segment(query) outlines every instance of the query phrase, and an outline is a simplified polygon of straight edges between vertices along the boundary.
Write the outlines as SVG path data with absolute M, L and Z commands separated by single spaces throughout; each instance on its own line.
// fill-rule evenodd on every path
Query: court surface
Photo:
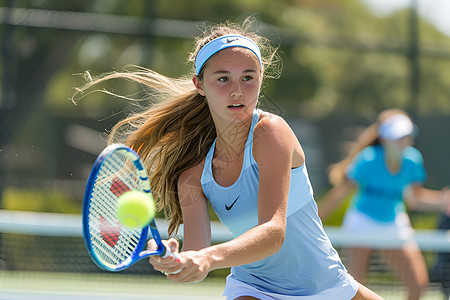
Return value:
M 97 274 L 92 274 L 44 272 L 0 271 L 0 300 L 23 300 L 27 299 L 40 300 L 113 300 L 149 300 L 164 300 L 168 299 L 175 300 L 225 300 L 222 294 L 226 279 L 207 279 L 199 283 L 191 284 L 174 284 L 162 276 L 143 275 Z M 406 300 L 406 289 L 387 285 L 369 286 L 387 300 Z M 431 285 L 420 300 L 442 300 L 443 297 L 438 286 Z
M 162 276 L 141 276 L 110 274 L 83 274 L 36 272 L 0 271 L 0 300 L 44 299 L 53 300 L 59 299 L 64 300 L 100 300 L 107 299 L 111 300 L 128 299 L 132 300 L 149 299 L 158 300 L 173 299 L 178 300 L 209 299 L 213 300 L 226 299 L 222 296 L 225 280 L 207 279 L 201 283 L 189 284 L 174 284 Z

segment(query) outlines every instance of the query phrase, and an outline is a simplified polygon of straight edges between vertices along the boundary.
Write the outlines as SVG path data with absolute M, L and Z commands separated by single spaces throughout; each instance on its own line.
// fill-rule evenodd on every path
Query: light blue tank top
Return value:
M 356 282 L 348 275 L 337 253 L 331 244 L 324 230 L 317 213 L 317 207 L 305 165 L 291 170 L 290 190 L 288 202 L 287 223 L 285 240 L 280 251 L 260 261 L 231 268 L 231 273 L 235 278 L 265 292 L 276 293 L 286 295 L 305 296 L 314 295 L 332 287 L 347 283 L 346 288 L 357 290 Z M 257 212 L 259 176 L 258 166 L 252 155 L 253 137 L 253 132 L 260 115 L 261 110 L 255 110 L 245 148 L 242 169 L 239 177 L 233 185 L 226 187 L 221 186 L 215 182 L 212 172 L 212 163 L 215 147 L 215 141 L 207 154 L 201 180 L 203 190 L 220 220 L 232 233 L 235 238 L 258 224 L 258 217 Z

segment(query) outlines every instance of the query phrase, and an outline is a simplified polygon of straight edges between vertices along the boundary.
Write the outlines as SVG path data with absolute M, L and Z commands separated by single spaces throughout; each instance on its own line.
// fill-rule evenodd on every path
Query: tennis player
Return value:
M 190 58 L 195 63 L 195 73 L 189 81 L 171 79 L 149 70 L 109 74 L 90 83 L 85 88 L 107 79 L 124 78 L 138 82 L 147 88 L 157 91 L 154 97 L 164 96 L 163 101 L 117 124 L 111 134 L 111 141 L 125 133 L 127 144 L 137 151 L 147 164 L 154 195 L 158 206 L 166 211 L 170 234 L 175 232 L 184 223 L 184 238 L 180 258 L 151 258 L 150 262 L 155 269 L 165 273 L 174 282 L 195 282 L 203 280 L 211 270 L 231 267 L 224 294 L 229 299 L 292 299 L 315 300 L 382 299 L 374 293 L 354 280 L 344 266 L 323 229 L 306 168 L 304 152 L 294 133 L 281 117 L 257 109 L 263 78 L 272 75 L 268 70 L 276 70 L 278 58 L 276 51 L 267 40 L 251 31 L 251 20 L 246 20 L 242 26 L 230 23 L 208 27 L 203 36 L 196 39 L 197 45 Z M 232 232 L 234 238 L 230 241 L 212 246 L 208 206 L 209 202 L 224 225 Z M 164 241 L 174 251 L 178 251 L 178 240 Z M 155 246 L 150 240 L 149 248 Z
M 412 146 L 416 129 L 409 116 L 403 111 L 399 109 L 389 109 L 380 113 L 376 122 L 363 131 L 354 144 L 347 157 L 330 167 L 329 178 L 334 187 L 319 203 L 319 214 L 322 219 L 327 218 L 333 210 L 337 208 L 349 194 L 355 191 L 350 208 L 345 215 L 342 228 L 350 233 L 388 235 L 392 235 L 406 241 L 412 235 L 413 231 L 405 207 L 403 199 L 410 208 L 416 210 L 429 210 L 449 212 L 450 196 L 449 192 L 445 190 L 433 190 L 422 187 L 426 176 L 421 153 Z M 409 294 L 408 300 L 419 299 L 422 292 L 428 283 L 427 269 L 421 252 L 417 244 L 408 241 L 403 248 L 383 251 L 386 260 L 408 286 Z M 368 267 L 371 249 L 365 248 L 349 248 L 348 267 L 353 276 L 360 282 L 364 282 Z

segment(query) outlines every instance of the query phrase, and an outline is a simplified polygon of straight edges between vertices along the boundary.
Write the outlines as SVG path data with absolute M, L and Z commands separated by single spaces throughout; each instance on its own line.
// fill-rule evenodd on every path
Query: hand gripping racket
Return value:
M 147 172 L 140 158 L 136 152 L 122 144 L 112 144 L 104 149 L 97 158 L 90 173 L 85 192 L 82 211 L 83 234 L 86 247 L 93 261 L 102 269 L 114 272 L 124 270 L 143 258 L 153 255 L 164 257 L 173 256 L 178 259 L 177 255 L 163 245 L 153 218 L 147 227 L 135 229 L 121 225 L 117 218 L 116 207 L 119 196 L 127 191 L 136 190 L 150 193 L 151 191 Z M 145 250 L 149 230 L 157 245 L 157 250 Z

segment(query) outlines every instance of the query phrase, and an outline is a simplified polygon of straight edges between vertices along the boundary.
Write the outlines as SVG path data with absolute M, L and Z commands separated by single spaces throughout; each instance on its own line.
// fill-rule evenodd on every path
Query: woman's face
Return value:
M 206 97 L 211 113 L 215 122 L 224 122 L 225 127 L 229 124 L 246 120 L 251 116 L 257 102 L 262 81 L 262 70 L 258 59 L 254 53 L 248 49 L 239 47 L 232 47 L 220 51 L 208 60 L 205 66 L 202 82 L 194 75 L 193 80 L 198 92 Z

